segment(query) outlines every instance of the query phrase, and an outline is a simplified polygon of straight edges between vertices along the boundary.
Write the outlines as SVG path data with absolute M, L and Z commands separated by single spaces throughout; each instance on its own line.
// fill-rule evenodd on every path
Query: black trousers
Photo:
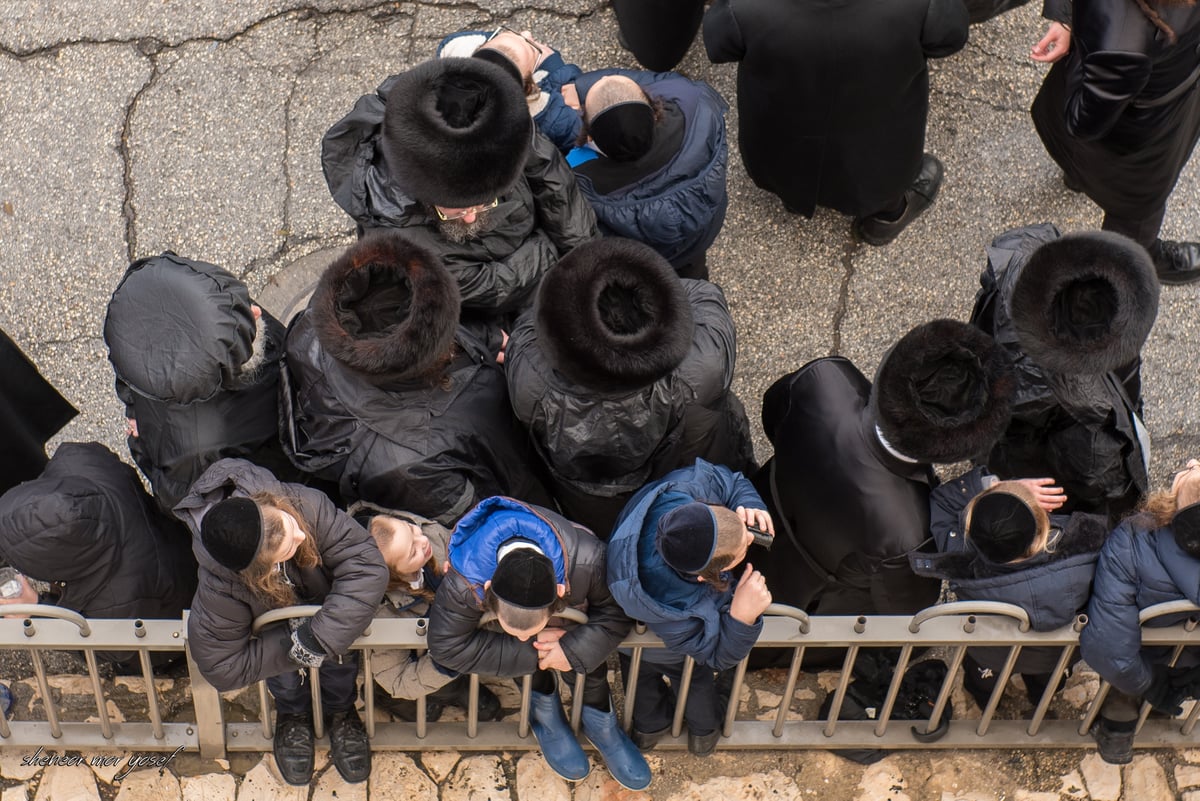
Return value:
M 974 698 L 981 710 L 986 706 L 997 683 L 1001 670 L 986 666 L 973 657 L 969 649 L 963 659 L 963 679 L 964 689 Z M 1046 691 L 1053 673 L 1033 673 L 1019 671 L 1024 683 L 1029 701 L 1036 707 Z M 1056 685 L 1054 693 L 1060 689 L 1064 680 L 1070 675 L 1070 666 Z M 1060 649 L 1047 649 L 1056 653 Z M 1015 668 L 1020 667 L 1019 660 Z M 1075 662 L 1080 658 L 1076 655 Z
M 607 663 L 603 663 L 595 669 L 587 674 L 584 682 L 583 699 L 584 705 L 607 712 L 611 709 L 611 694 L 607 674 Z M 543 694 L 550 694 L 556 691 L 554 676 L 551 670 L 539 670 L 532 674 L 531 692 Z M 576 673 L 562 673 L 563 680 L 573 689 Z M 523 680 L 517 677 L 516 683 L 519 689 Z
M 1157 240 L 1165 215 L 1166 208 L 1164 204 L 1153 211 L 1145 217 L 1136 219 L 1119 216 L 1106 212 L 1102 224 L 1102 230 L 1111 231 L 1125 235 L 1139 243 L 1149 251 Z
M 644 733 L 658 732 L 669 727 L 672 723 L 677 700 L 675 689 L 681 684 L 684 658 L 673 654 L 662 654 L 673 661 L 651 662 L 644 656 L 639 669 L 633 713 L 633 728 Z M 722 726 L 734 670 L 719 672 L 697 663 L 693 672 L 684 712 L 684 717 L 689 734 L 700 736 L 709 734 Z M 628 655 L 620 652 L 619 659 L 623 677 L 627 685 L 632 660 Z
M 320 679 L 320 695 L 325 715 L 354 709 L 357 699 L 358 658 L 347 655 L 341 665 L 328 659 L 318 670 Z M 298 669 L 267 679 L 267 686 L 274 698 L 277 713 L 306 714 L 312 711 L 311 693 L 307 669 Z

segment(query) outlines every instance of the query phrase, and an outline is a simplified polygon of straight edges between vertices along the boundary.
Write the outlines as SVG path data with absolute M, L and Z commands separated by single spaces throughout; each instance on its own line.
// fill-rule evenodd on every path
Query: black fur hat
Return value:
M 1016 380 L 1005 352 L 992 338 L 968 324 L 941 318 L 916 327 L 897 342 L 884 357 L 872 388 L 870 403 L 877 424 L 890 445 L 908 457 L 927 463 L 952 463 L 984 454 L 1005 430 L 1009 422 Z
M 201 540 L 208 553 L 220 564 L 235 572 L 243 570 L 253 562 L 261 543 L 263 531 L 263 521 L 261 510 L 253 500 L 243 497 L 235 497 L 221 501 L 210 508 L 201 520 Z
M 691 306 L 681 281 L 668 262 L 649 246 L 629 239 L 605 237 L 579 245 L 550 270 L 542 282 L 536 303 L 535 324 L 538 339 L 553 367 L 578 385 L 601 391 L 625 391 L 647 386 L 676 369 L 691 347 L 694 326 Z
M 505 193 L 522 173 L 532 138 L 532 120 L 521 88 L 502 67 L 477 58 L 442 58 L 426 61 L 397 76 L 387 96 L 381 143 L 391 176 L 405 193 L 422 202 L 458 209 L 485 203 Z
M 437 256 L 393 230 L 373 233 L 354 244 L 324 271 L 308 307 L 317 338 L 327 353 L 348 367 L 375 376 L 401 380 L 425 376 L 438 367 L 453 345 L 459 320 L 460 298 L 458 287 Z
M 1010 301 L 1012 321 L 1022 350 L 1038 365 L 1053 372 L 1073 374 L 1101 374 L 1132 361 L 1139 353 L 1153 325 L 1158 309 L 1160 288 L 1151 259 L 1143 247 L 1127 237 L 1108 231 L 1073 233 L 1042 245 L 1034 252 L 1015 282 Z

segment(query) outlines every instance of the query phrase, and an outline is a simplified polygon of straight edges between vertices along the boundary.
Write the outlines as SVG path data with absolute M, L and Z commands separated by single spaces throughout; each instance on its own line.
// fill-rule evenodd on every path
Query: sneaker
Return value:
M 310 783 L 314 768 L 314 746 L 315 736 L 311 714 L 277 713 L 273 745 L 274 758 L 280 774 L 287 784 L 295 786 L 303 786 Z
M 352 709 L 347 711 L 332 713 L 328 723 L 331 760 L 342 778 L 349 783 L 359 783 L 367 780 L 371 770 L 371 758 L 370 743 L 363 723 L 356 710 Z
M 852 227 L 853 234 L 860 240 L 874 246 L 886 245 L 892 241 L 933 202 L 937 195 L 944 175 L 943 166 L 937 158 L 929 154 L 924 154 L 918 176 L 904 193 L 905 208 L 898 219 L 888 220 L 876 215 L 855 218 Z
M 1160 282 L 1167 285 L 1177 285 L 1190 283 L 1200 279 L 1200 244 L 1192 242 L 1180 242 L 1165 240 L 1157 240 L 1149 250 Z
M 1135 736 L 1136 721 L 1130 721 L 1126 724 L 1109 721 L 1103 718 L 1098 718 L 1088 731 L 1096 741 L 1101 758 L 1107 763 L 1117 765 L 1131 764 L 1133 757 L 1133 743 Z

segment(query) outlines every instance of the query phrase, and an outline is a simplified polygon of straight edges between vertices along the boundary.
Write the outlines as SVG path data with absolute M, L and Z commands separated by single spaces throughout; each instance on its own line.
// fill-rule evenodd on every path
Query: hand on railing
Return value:
M 733 600 L 730 609 L 730 615 L 735 619 L 749 626 L 754 624 L 772 602 L 772 596 L 761 573 L 753 569 L 752 564 L 747 563 L 743 575 L 734 592 Z

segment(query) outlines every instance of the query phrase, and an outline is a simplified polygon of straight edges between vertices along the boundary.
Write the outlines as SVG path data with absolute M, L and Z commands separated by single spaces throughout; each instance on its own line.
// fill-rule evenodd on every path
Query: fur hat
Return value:
M 491 592 L 502 602 L 521 609 L 540 609 L 552 606 L 558 598 L 557 585 L 553 563 L 546 555 L 532 548 L 521 547 L 509 551 L 499 561 L 491 579 Z
M 1038 365 L 1053 372 L 1102 374 L 1136 359 L 1151 329 L 1157 313 L 1160 289 L 1152 262 L 1145 249 L 1127 237 L 1107 231 L 1072 233 L 1043 245 L 1034 252 L 1016 280 L 1010 300 L 1010 313 L 1021 349 Z
M 675 570 L 685 574 L 697 574 L 703 571 L 712 559 L 717 546 L 718 532 L 716 519 L 711 508 L 701 502 L 689 502 L 671 509 L 659 519 L 656 535 L 656 547 L 666 563 Z
M 387 95 L 381 145 L 391 176 L 404 192 L 417 200 L 445 207 L 460 208 L 485 203 L 505 193 L 522 173 L 532 138 L 532 122 L 521 87 L 503 68 L 478 58 L 443 58 L 426 61 L 397 76 Z
M 941 318 L 916 327 L 897 342 L 884 357 L 872 388 L 870 405 L 877 424 L 890 445 L 908 457 L 927 463 L 951 463 L 984 454 L 1008 427 L 1016 381 L 1006 354 L 988 335 L 965 323 Z
M 601 391 L 624 391 L 648 386 L 677 367 L 690 350 L 693 336 L 692 309 L 680 279 L 667 261 L 649 246 L 629 239 L 605 237 L 579 245 L 550 270 L 541 283 L 535 310 L 535 327 L 538 338 L 552 366 L 578 385 Z
M 261 543 L 263 532 L 263 521 L 261 510 L 253 500 L 243 497 L 234 497 L 219 502 L 208 510 L 201 521 L 201 540 L 208 553 L 220 564 L 235 572 L 243 570 L 253 562 Z
M 992 562 L 1000 564 L 1012 562 L 1026 554 L 1038 535 L 1038 521 L 1034 513 L 1023 499 L 1009 492 L 995 491 L 979 496 L 971 505 L 966 534 L 979 553 Z
M 1177 511 L 1171 522 L 1172 531 L 1176 542 L 1183 551 L 1193 557 L 1200 558 L 1200 503 L 1194 503 Z
M 459 288 L 437 256 L 392 229 L 371 234 L 353 245 L 324 271 L 310 302 L 309 311 L 318 340 L 328 354 L 350 368 L 378 377 L 403 380 L 425 376 L 450 352 L 457 331 L 460 307 Z

